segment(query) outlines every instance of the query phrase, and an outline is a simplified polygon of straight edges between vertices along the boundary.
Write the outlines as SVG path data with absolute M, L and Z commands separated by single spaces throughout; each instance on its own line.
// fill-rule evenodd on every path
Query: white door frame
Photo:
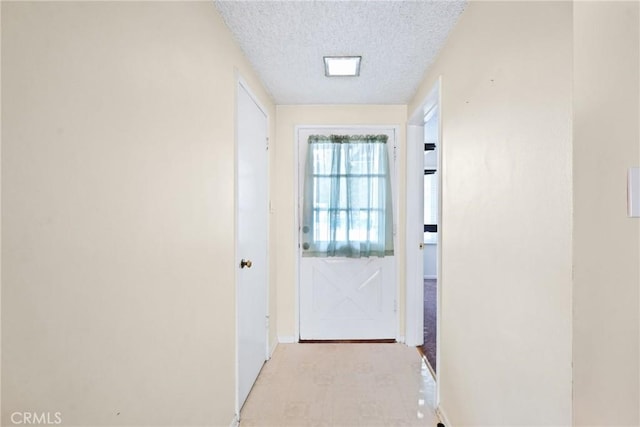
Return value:
M 256 96 L 244 78 L 236 71 L 235 107 L 234 122 L 234 214 L 234 261 L 240 259 L 240 255 L 238 252 L 238 227 L 237 220 L 239 211 L 237 190 L 238 188 L 238 162 L 239 158 L 238 147 L 238 104 L 239 92 L 242 88 L 249 96 L 265 116 L 267 127 L 267 138 L 269 135 L 269 115 L 268 111 Z M 234 422 L 239 422 L 240 416 L 239 387 L 239 364 L 238 311 L 238 299 L 239 271 L 237 267 L 234 270 L 234 281 L 236 289 L 235 320 L 235 394 L 234 398 L 235 404 L 235 418 Z M 265 313 L 269 317 L 269 298 L 270 290 L 269 273 L 270 255 L 267 249 L 265 270 L 267 278 L 266 302 Z M 265 361 L 270 358 L 269 328 L 265 328 L 266 339 L 265 356 Z M 270 168 L 269 155 L 267 152 L 267 181 L 270 182 Z M 270 234 L 270 227 L 267 227 L 267 248 L 269 248 Z M 267 200 L 270 201 L 270 185 L 267 183 Z M 264 213 L 267 217 L 267 224 L 270 223 L 269 213 L 268 208 Z
M 424 220 L 418 213 L 424 209 L 423 191 L 423 181 L 419 181 L 418 177 L 422 178 L 424 173 L 424 115 L 434 107 L 438 107 L 440 111 L 438 129 L 439 136 L 438 157 L 438 169 L 439 175 L 438 190 L 437 277 L 437 336 L 436 363 L 438 367 L 436 374 L 436 404 L 439 404 L 441 362 L 440 358 L 441 342 L 441 319 L 442 285 L 443 281 L 442 272 L 442 243 L 443 239 L 442 216 L 442 185 L 445 174 L 442 161 L 442 139 L 441 80 L 440 76 L 422 103 L 410 115 L 407 126 L 407 196 L 406 219 L 406 303 L 405 321 L 406 343 L 411 346 L 423 345 L 424 296 L 423 251 L 419 246 L 423 241 L 424 237 L 423 228 Z M 419 197 L 409 197 L 410 194 L 419 194 Z
M 398 172 L 397 158 L 401 155 L 400 148 L 398 142 L 400 126 L 396 125 L 354 125 L 343 124 L 339 125 L 296 125 L 294 129 L 295 152 L 294 159 L 294 168 L 295 172 L 294 187 L 294 192 L 296 200 L 295 207 L 295 218 L 294 231 L 295 239 L 294 244 L 296 249 L 295 264 L 295 275 L 296 279 L 295 294 L 295 336 L 294 341 L 299 343 L 300 337 L 300 260 L 301 256 L 300 249 L 300 239 L 301 216 L 299 178 L 300 174 L 299 155 L 299 134 L 301 130 L 316 129 L 325 131 L 332 129 L 348 129 L 356 133 L 364 129 L 375 130 L 383 130 L 392 131 L 394 136 L 394 171 L 392 179 L 392 186 L 394 217 L 394 247 L 397 248 L 399 243 L 397 226 L 398 222 L 399 209 Z M 399 278 L 398 259 L 396 254 L 394 257 L 394 284 L 396 289 L 395 306 L 395 310 L 396 314 L 395 318 L 396 340 L 400 341 L 401 337 L 399 327 L 400 323 L 399 314 L 399 301 L 400 295 Z
M 408 346 L 419 346 L 423 344 L 424 311 L 422 302 L 424 298 L 424 287 L 417 284 L 424 281 L 423 274 L 423 250 L 418 246 L 423 242 L 424 234 L 419 232 L 424 219 L 420 217 L 420 206 L 424 204 L 423 184 L 418 180 L 424 177 L 423 167 L 424 151 L 423 147 L 424 137 L 424 124 L 414 124 L 410 121 L 407 126 L 407 185 L 406 190 L 407 198 L 406 221 L 406 239 L 405 262 L 406 266 L 405 341 Z

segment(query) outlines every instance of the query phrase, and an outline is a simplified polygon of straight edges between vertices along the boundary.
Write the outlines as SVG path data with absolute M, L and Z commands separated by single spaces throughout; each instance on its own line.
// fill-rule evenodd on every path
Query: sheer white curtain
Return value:
M 308 140 L 309 145 L 306 163 L 303 204 L 303 257 L 363 257 L 393 255 L 393 215 L 390 174 L 386 135 L 340 135 L 322 136 L 312 135 Z

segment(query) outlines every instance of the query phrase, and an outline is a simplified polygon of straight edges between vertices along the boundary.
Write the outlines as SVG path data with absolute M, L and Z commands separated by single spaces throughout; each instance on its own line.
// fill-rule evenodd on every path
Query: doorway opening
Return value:
M 423 227 L 424 233 L 423 244 L 423 282 L 424 286 L 423 313 L 423 343 L 420 347 L 420 351 L 425 358 L 430 369 L 435 373 L 437 369 L 437 312 L 438 250 L 439 184 L 440 175 L 439 170 L 439 114 L 438 105 L 433 105 L 424 116 L 424 146 L 423 167 L 424 171 L 423 186 L 423 215 L 424 223 Z
M 405 326 L 406 344 L 415 347 L 423 354 L 425 362 L 429 367 L 436 384 L 436 406 L 439 399 L 440 374 L 442 365 L 441 352 L 442 331 L 441 310 L 443 282 L 442 271 L 442 244 L 443 239 L 442 218 L 442 192 L 444 172 L 442 165 L 442 136 L 441 127 L 442 115 L 440 90 L 441 86 L 441 79 L 437 80 L 429 93 L 409 117 L 407 129 L 407 161 L 406 258 L 406 322 Z

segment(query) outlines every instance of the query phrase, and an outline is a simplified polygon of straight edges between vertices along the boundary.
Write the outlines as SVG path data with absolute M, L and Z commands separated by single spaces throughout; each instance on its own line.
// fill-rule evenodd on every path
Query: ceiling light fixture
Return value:
M 360 72 L 360 68 L 361 56 L 324 56 L 325 76 L 330 77 L 350 77 L 359 76 Z

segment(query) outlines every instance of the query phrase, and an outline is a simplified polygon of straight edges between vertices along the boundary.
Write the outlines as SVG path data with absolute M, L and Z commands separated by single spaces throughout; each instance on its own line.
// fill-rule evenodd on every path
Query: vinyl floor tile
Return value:
M 240 427 L 267 427 L 290 426 L 306 427 L 407 426 L 435 426 L 438 421 L 435 412 L 435 383 L 416 349 L 400 344 L 280 344 L 269 361 L 265 365 L 241 411 Z

